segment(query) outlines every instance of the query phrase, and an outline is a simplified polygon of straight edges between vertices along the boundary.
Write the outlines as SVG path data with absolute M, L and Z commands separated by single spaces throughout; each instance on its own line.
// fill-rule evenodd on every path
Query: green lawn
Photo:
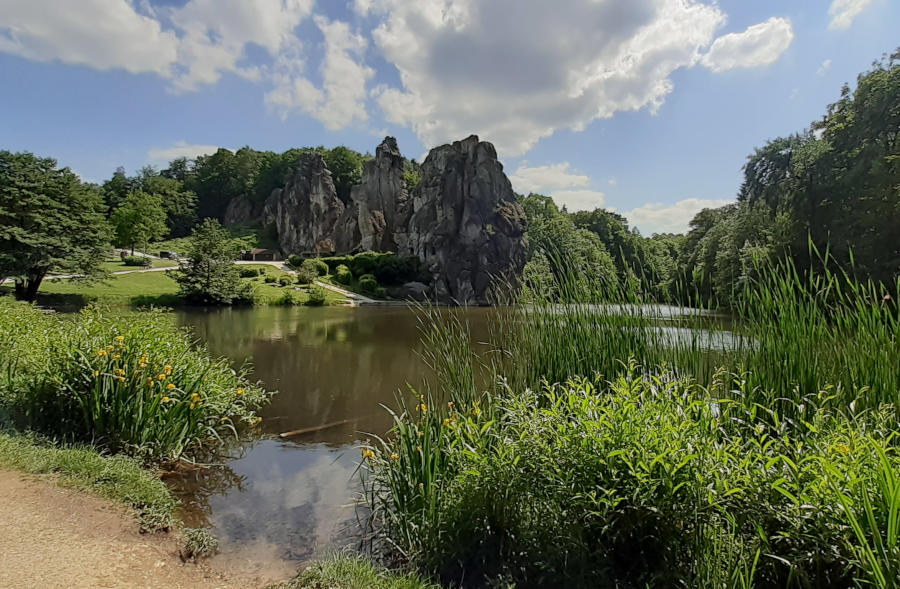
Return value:
M 119 258 L 111 258 L 102 263 L 101 267 L 105 270 L 109 272 L 133 271 L 147 269 L 143 267 L 133 266 L 127 266 Z M 173 267 L 178 265 L 177 261 L 165 259 L 151 259 L 151 263 L 150 267 L 154 268 L 165 267 Z
M 180 306 L 182 302 L 178 294 L 178 284 L 165 272 L 137 272 L 133 273 L 114 275 L 107 280 L 87 282 L 79 280 L 61 279 L 46 279 L 40 287 L 38 302 L 51 306 L 65 306 L 80 307 L 92 302 L 117 306 Z M 298 290 L 291 290 L 299 286 L 295 283 L 287 287 L 264 282 L 264 276 L 253 278 L 243 279 L 253 284 L 258 296 L 258 303 L 264 305 L 279 304 L 285 296 L 285 292 L 291 291 L 297 304 L 303 304 L 309 299 L 307 286 L 303 286 Z M 264 269 L 268 275 L 278 278 L 288 273 L 276 267 L 262 264 L 239 265 L 238 267 Z M 325 306 L 337 304 L 344 297 L 332 291 L 326 290 Z M 2 288 L 8 291 L 9 287 Z

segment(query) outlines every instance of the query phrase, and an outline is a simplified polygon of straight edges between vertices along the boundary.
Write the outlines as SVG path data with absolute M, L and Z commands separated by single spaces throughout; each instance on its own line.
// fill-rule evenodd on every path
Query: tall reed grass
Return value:
M 760 270 L 738 298 L 735 317 L 726 321 L 705 308 L 680 314 L 665 307 L 641 304 L 642 298 L 627 285 L 594 284 L 562 273 L 553 285 L 526 285 L 527 302 L 499 307 L 490 320 L 490 340 L 473 352 L 470 326 L 454 310 L 420 309 L 426 358 L 436 374 L 432 386 L 399 403 L 390 435 L 363 449 L 366 496 L 379 534 L 393 547 L 393 553 L 427 573 L 467 586 L 514 584 L 518 586 L 717 587 L 896 587 L 900 494 L 894 432 L 900 379 L 897 308 L 885 300 L 881 285 L 855 282 L 848 274 L 830 268 L 804 275 L 787 262 Z

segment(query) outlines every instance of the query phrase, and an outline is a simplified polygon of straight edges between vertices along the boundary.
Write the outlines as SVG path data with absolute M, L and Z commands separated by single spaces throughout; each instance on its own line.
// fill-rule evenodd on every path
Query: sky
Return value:
M 342 145 L 370 153 L 386 134 L 397 137 L 402 153 L 421 160 L 430 148 L 474 134 L 494 144 L 516 191 L 547 194 L 570 211 L 605 207 L 623 214 L 644 234 L 685 230 L 696 211 L 734 200 L 746 157 L 769 139 L 804 130 L 874 61 L 900 47 L 900 2 L 891 0 L 302 0 L 0 0 L 0 148 L 52 157 L 90 181 L 104 181 L 120 165 L 132 173 L 147 164 L 163 167 L 171 158 L 245 146 L 280 152 L 292 147 Z

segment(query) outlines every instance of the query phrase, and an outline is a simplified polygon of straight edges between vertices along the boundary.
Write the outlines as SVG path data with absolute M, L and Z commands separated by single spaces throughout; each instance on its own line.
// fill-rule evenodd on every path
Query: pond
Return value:
M 244 575 L 256 575 L 272 580 L 292 575 L 305 561 L 360 541 L 356 504 L 359 492 L 354 475 L 360 459 L 359 444 L 370 433 L 382 435 L 390 428 L 390 417 L 382 405 L 394 406 L 396 395 L 410 385 L 419 386 L 429 371 L 420 357 L 419 331 L 415 313 L 404 307 L 274 307 L 230 308 L 208 311 L 181 311 L 176 314 L 181 325 L 189 326 L 214 355 L 228 356 L 237 366 L 246 361 L 254 366 L 254 377 L 278 393 L 263 411 L 262 437 L 233 448 L 226 464 L 169 480 L 184 501 L 183 516 L 190 526 L 209 526 L 220 541 L 219 565 Z M 489 308 L 465 309 L 476 342 L 486 339 Z M 683 315 L 684 309 L 659 308 L 662 321 Z M 683 328 L 664 327 L 676 338 Z M 280 433 L 305 432 L 282 439 Z

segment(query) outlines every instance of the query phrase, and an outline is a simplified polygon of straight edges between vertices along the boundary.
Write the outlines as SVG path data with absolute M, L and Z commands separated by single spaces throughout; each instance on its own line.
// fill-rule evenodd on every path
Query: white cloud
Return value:
M 363 36 L 352 32 L 346 22 L 330 21 L 323 17 L 316 17 L 315 22 L 325 38 L 325 57 L 320 67 L 323 83 L 322 89 L 317 88 L 307 79 L 296 72 L 286 71 L 278 75 L 276 87 L 265 96 L 266 103 L 285 117 L 293 110 L 299 110 L 307 113 L 319 120 L 329 129 L 339 129 L 351 124 L 354 120 L 365 121 L 368 117 L 365 107 L 365 100 L 367 95 L 366 84 L 374 75 L 374 70 L 361 62 L 367 47 L 367 41 Z
M 65 63 L 85 65 L 101 70 L 122 69 L 132 73 L 154 73 L 168 78 L 176 61 L 179 41 L 172 31 L 163 31 L 158 21 L 138 13 L 127 0 L 84 0 L 63 6 L 56 0 L 4 0 L 0 5 L 0 51 L 17 55 L 29 59 L 43 62 L 58 60 Z
M 150 162 L 156 164 L 166 164 L 172 160 L 181 157 L 194 158 L 200 155 L 206 155 L 214 153 L 219 149 L 219 146 L 212 145 L 188 144 L 183 141 L 177 141 L 174 146 L 154 148 L 149 150 L 147 157 Z
M 551 192 L 551 196 L 554 202 L 560 207 L 565 206 L 569 212 L 585 210 L 591 210 L 603 207 L 605 203 L 605 196 L 602 192 L 591 190 L 559 190 Z
M 830 20 L 828 29 L 833 30 L 843 30 L 849 28 L 855 18 L 868 6 L 872 3 L 872 0 L 833 0 L 829 8 L 829 12 Z
M 565 162 L 555 164 L 531 167 L 524 165 L 520 166 L 509 178 L 515 190 L 521 194 L 538 193 L 559 189 L 588 186 L 590 180 L 588 176 L 570 172 L 570 163 Z
M 716 39 L 702 60 L 703 65 L 715 72 L 722 72 L 737 68 L 759 67 L 774 63 L 792 43 L 794 36 L 790 20 L 784 18 L 774 17 L 764 22 L 748 27 L 744 32 L 726 34 Z
M 816 72 L 818 76 L 824 76 L 830 69 L 832 62 L 829 58 L 823 61 L 820 67 Z
M 175 83 L 175 90 L 185 91 L 196 90 L 200 85 L 217 83 L 223 73 L 230 72 L 257 80 L 263 73 L 259 68 L 245 64 L 245 48 L 251 44 L 261 47 L 276 59 L 284 51 L 297 58 L 299 42 L 292 32 L 312 11 L 313 0 L 191 0 L 182 7 L 170 10 L 166 16 L 182 34 L 178 55 L 180 71 Z
M 733 201 L 718 199 L 699 199 L 693 198 L 679 201 L 671 205 L 665 205 L 661 203 L 650 203 L 622 213 L 628 220 L 631 225 L 636 227 L 645 235 L 651 235 L 655 233 L 682 233 L 687 231 L 689 223 L 698 212 L 705 208 L 714 208 L 723 206 Z
M 539 0 L 357 0 L 355 9 L 380 21 L 372 36 L 384 57 L 398 68 L 402 87 L 380 87 L 374 93 L 388 121 L 412 128 L 427 147 L 476 133 L 495 143 L 501 155 L 519 155 L 529 150 L 538 140 L 560 129 L 580 130 L 597 118 L 608 118 L 617 112 L 647 108 L 655 113 L 674 87 L 668 76 L 678 68 L 694 66 L 726 18 L 719 7 L 694 0 L 633 0 L 629 1 Z

